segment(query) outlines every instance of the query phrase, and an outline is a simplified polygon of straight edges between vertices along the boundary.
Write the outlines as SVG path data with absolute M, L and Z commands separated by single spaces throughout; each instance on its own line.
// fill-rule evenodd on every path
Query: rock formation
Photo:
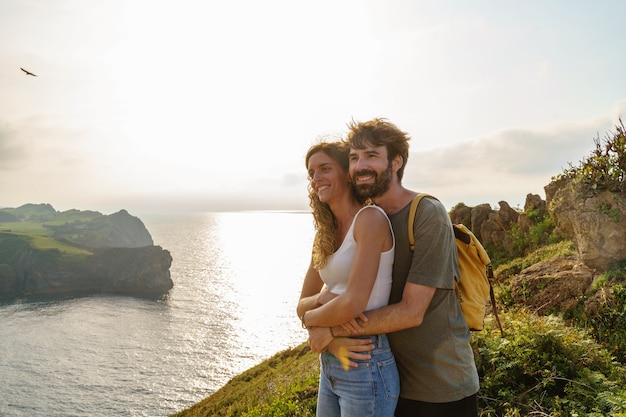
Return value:
M 486 248 L 498 249 L 513 253 L 515 243 L 511 231 L 516 227 L 522 233 L 528 233 L 533 223 L 528 214 L 533 212 L 535 217 L 540 218 L 547 215 L 546 204 L 539 195 L 527 194 L 524 212 L 511 208 L 506 201 L 499 201 L 499 210 L 492 209 L 490 205 L 485 203 L 474 207 L 459 205 L 451 211 L 450 216 L 453 223 L 462 223 L 472 230 L 477 237 Z
M 582 296 L 587 292 L 595 276 L 595 271 L 586 266 L 577 257 L 567 257 L 563 258 L 556 258 L 530 266 L 512 279 L 510 284 L 513 301 L 517 304 L 529 307 L 534 313 L 543 314 L 566 311 L 576 306 Z
M 23 252 L 14 268 L 6 264 L 0 265 L 0 299 L 32 295 L 55 295 L 99 292 L 158 298 L 169 291 L 173 286 L 169 270 L 172 260 L 170 253 L 158 246 L 147 246 L 140 248 L 109 248 L 97 250 L 94 254 L 76 262 L 66 259 L 61 256 L 33 249 Z
M 626 260 L 626 197 L 625 193 L 604 191 L 596 194 L 588 191 L 579 182 L 572 180 L 557 180 L 545 187 L 547 203 L 552 217 L 561 231 L 574 241 L 580 257 L 585 264 L 600 271 L 607 270 L 618 262 Z

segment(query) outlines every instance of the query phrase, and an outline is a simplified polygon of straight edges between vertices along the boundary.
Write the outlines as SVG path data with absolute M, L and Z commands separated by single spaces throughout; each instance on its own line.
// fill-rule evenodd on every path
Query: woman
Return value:
M 313 246 L 311 263 L 304 280 L 297 312 L 305 327 L 327 327 L 345 324 L 364 312 L 387 304 L 391 285 L 391 276 L 394 254 L 394 241 L 390 222 L 382 209 L 373 205 L 364 205 L 354 193 L 348 173 L 348 148 L 345 142 L 322 142 L 310 148 L 306 156 L 306 164 L 309 176 L 309 195 L 316 231 Z M 393 416 L 399 392 L 399 377 L 386 335 L 374 335 L 366 338 L 373 344 L 367 359 L 352 359 L 350 368 L 344 368 L 331 342 L 329 350 L 320 354 L 320 381 L 318 397 L 317 415 L 325 417 L 340 416 L 344 417 Z

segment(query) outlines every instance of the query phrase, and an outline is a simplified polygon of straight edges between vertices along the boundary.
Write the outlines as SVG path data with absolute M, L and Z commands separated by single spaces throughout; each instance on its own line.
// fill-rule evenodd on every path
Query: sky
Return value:
M 461 202 L 471 206 L 487 203 L 497 208 L 500 200 L 522 210 L 528 193 L 545 197 L 544 186 L 571 164 L 576 165 L 595 148 L 594 139 L 606 137 L 626 113 L 626 34 L 624 1 L 521 1 L 320 0 L 311 2 L 289 0 L 237 1 L 186 0 L 1 0 L 0 13 L 0 207 L 15 207 L 28 203 L 50 203 L 58 210 L 97 210 L 106 214 L 126 209 L 133 213 L 177 211 L 308 210 L 305 152 L 321 138 L 338 138 L 347 133 L 347 123 L 385 117 L 411 136 L 411 151 L 403 183 L 409 188 L 438 196 L 448 209 Z M 27 76 L 20 67 L 38 76 Z

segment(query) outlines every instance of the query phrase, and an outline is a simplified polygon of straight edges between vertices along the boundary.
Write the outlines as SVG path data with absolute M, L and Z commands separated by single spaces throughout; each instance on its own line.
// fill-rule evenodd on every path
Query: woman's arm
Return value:
M 297 308 L 297 314 L 300 319 L 305 312 L 316 308 L 320 306 L 318 299 L 318 295 L 323 286 L 323 282 L 317 270 L 313 266 L 312 260 L 311 262 L 304 279 L 299 302 Z
M 361 212 L 357 218 L 354 229 L 354 237 L 357 244 L 355 256 L 351 268 L 346 291 L 327 303 L 307 312 L 304 321 L 307 326 L 321 326 L 325 327 L 343 324 L 358 316 L 365 310 L 377 275 L 381 253 L 391 249 L 393 244 L 388 220 L 382 212 L 376 209 L 368 209 Z

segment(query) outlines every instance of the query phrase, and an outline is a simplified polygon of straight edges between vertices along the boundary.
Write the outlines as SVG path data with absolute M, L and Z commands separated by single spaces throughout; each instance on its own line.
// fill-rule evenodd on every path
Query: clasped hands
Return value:
M 334 337 L 329 327 L 312 327 L 308 329 L 309 337 L 308 341 L 311 348 L 315 352 L 320 353 L 326 350 L 339 359 L 346 371 L 350 367 L 358 367 L 358 364 L 352 360 L 367 360 L 372 357 L 368 352 L 372 350 L 374 346 L 371 340 L 367 338 L 359 338 L 339 336 Z M 353 319 L 341 326 L 342 334 L 355 335 L 362 329 L 357 319 Z M 368 319 L 363 313 L 357 318 L 364 322 Z

